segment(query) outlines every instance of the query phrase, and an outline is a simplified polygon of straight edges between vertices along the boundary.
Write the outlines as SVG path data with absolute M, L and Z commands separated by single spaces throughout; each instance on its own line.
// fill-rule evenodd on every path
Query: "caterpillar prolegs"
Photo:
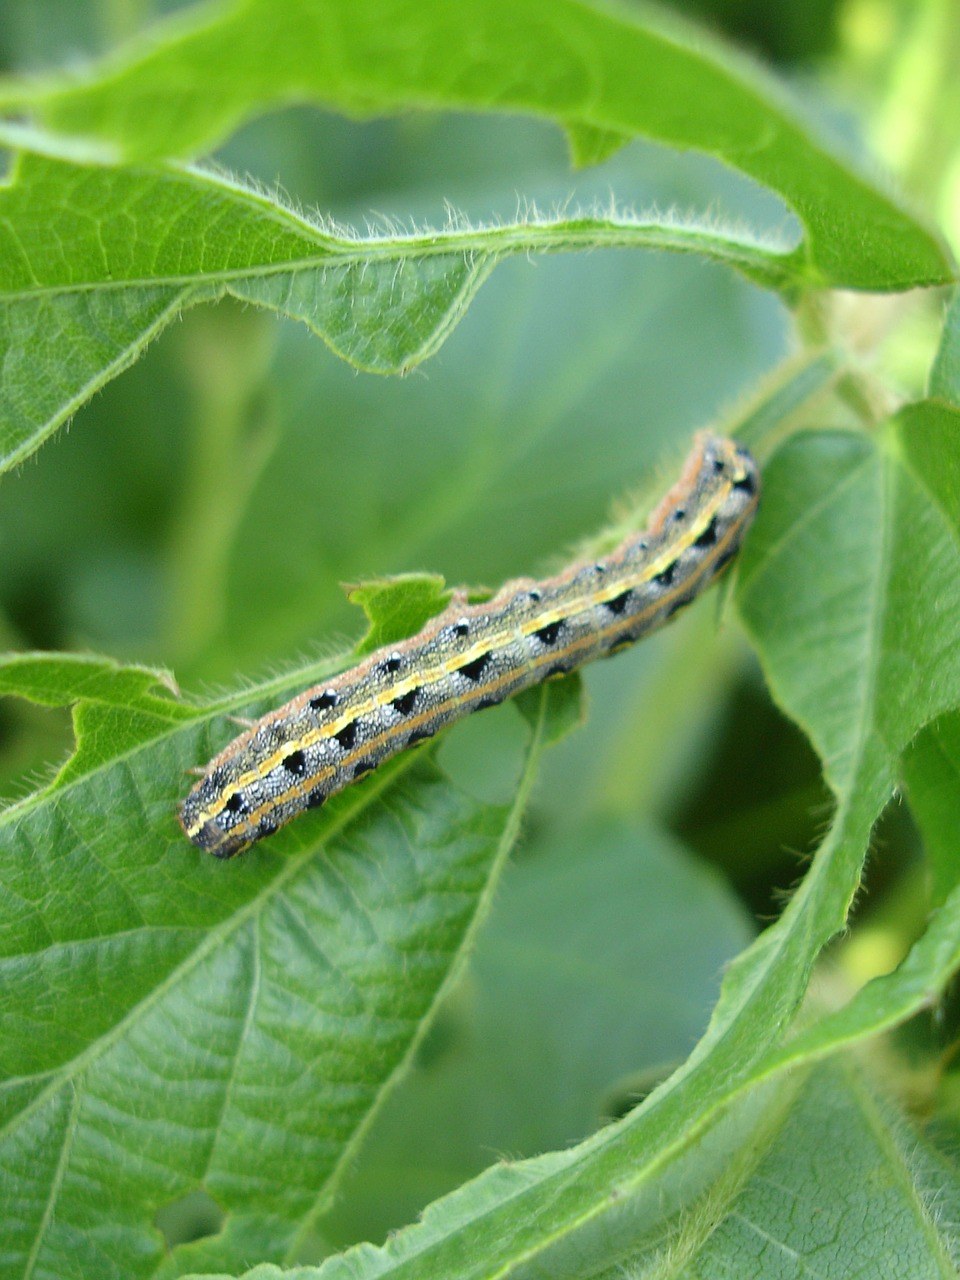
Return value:
M 518 579 L 507 582 L 493 598 L 471 606 L 459 598 L 410 639 L 378 651 L 323 685 L 314 686 L 259 720 L 214 758 L 182 804 L 179 818 L 187 836 L 202 849 L 228 859 L 307 809 L 312 809 L 390 757 L 470 713 L 495 704 L 546 679 L 615 652 L 662 626 L 714 580 L 737 550 L 759 502 L 759 475 L 751 455 L 730 440 L 705 432 L 699 433 L 679 480 L 654 511 L 644 532 L 633 533 L 603 559 L 578 561 L 555 576 L 540 581 Z

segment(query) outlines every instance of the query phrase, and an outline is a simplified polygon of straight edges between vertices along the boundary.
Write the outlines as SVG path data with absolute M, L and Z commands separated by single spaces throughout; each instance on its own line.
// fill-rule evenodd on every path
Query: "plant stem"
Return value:
M 274 327 L 257 314 L 234 312 L 225 325 L 223 315 L 204 311 L 194 314 L 185 326 L 186 364 L 192 378 L 195 412 L 180 514 L 171 537 L 169 608 L 165 651 L 179 667 L 193 661 L 212 640 L 222 622 L 226 604 L 226 574 L 231 548 L 254 484 L 274 446 L 275 434 L 270 420 L 250 423 L 273 348 Z

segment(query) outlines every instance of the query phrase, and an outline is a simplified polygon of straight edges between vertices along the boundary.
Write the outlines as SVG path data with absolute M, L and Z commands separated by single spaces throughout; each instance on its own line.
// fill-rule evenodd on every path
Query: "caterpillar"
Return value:
M 615 653 L 663 625 L 713 581 L 736 552 L 757 508 L 760 476 L 751 455 L 731 440 L 701 431 L 676 484 L 655 509 L 644 532 L 634 532 L 602 559 L 578 561 L 550 579 L 512 579 L 492 598 L 470 605 L 462 594 L 411 639 L 381 649 L 323 685 L 314 686 L 257 721 L 210 762 L 181 805 L 179 817 L 185 835 L 199 847 L 219 858 L 230 858 L 308 809 L 313 809 L 382 762 L 472 712 L 493 705 L 551 677 L 564 675 L 593 659 Z

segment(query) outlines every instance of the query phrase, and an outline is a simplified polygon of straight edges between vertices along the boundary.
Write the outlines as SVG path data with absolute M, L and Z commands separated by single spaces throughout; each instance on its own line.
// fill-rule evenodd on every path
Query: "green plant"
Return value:
M 71 708 L 75 742 L 67 762 L 0 816 L 0 1276 L 270 1275 L 332 1277 L 946 1275 L 956 1272 L 957 1177 L 953 1009 L 937 1027 L 918 1016 L 941 1000 L 960 958 L 960 305 L 945 312 L 927 386 L 917 382 L 956 265 L 943 238 L 770 76 L 729 49 L 639 7 L 581 0 L 259 0 L 185 10 L 82 69 L 0 81 L 0 141 L 10 151 L 0 198 L 1 693 L 13 695 L 2 774 L 7 782 L 56 753 L 66 727 L 32 708 Z M 291 662 L 311 639 L 350 624 L 336 582 L 421 567 L 479 581 L 533 570 L 595 524 L 606 499 L 739 395 L 723 426 L 757 451 L 765 478 L 762 508 L 722 613 L 702 600 L 691 616 L 631 657 L 591 674 L 588 724 L 569 732 L 581 713 L 574 679 L 460 727 L 436 751 L 407 753 L 232 865 L 205 859 L 182 838 L 174 818 L 187 770 L 236 732 L 226 717 L 260 713 L 348 661 L 339 652 Z M 668 833 L 668 821 L 701 778 L 719 718 L 752 687 L 737 616 L 776 705 L 801 728 L 821 760 L 831 805 L 816 852 L 776 921 L 749 941 L 751 926 L 726 889 Z M 878 8 L 907 35 L 886 59 L 876 56 L 878 136 L 920 198 L 946 210 L 959 157 L 950 81 L 956 15 L 946 0 L 916 15 Z M 841 947 L 875 824 L 904 785 L 925 857 Z M 360 595 L 377 644 L 414 632 L 443 600 L 442 582 L 400 576 Z M 766 816 L 755 808 L 740 831 L 778 844 L 773 814 L 807 813 L 824 795 L 770 748 L 781 774 Z M 274 176 L 285 146 L 324 218 L 232 172 Z M 352 118 L 419 111 L 514 114 L 543 122 L 404 115 L 375 127 L 316 117 L 302 103 Z M 850 1053 L 899 1026 L 884 1078 Z M 705 807 L 733 818 L 738 768 L 713 764 L 717 796 Z M 439 230 L 422 229 L 440 193 L 463 209 Z M 556 147 L 558 124 L 583 174 L 574 195 Z M 109 388 L 171 321 L 199 303 L 222 301 L 190 316 Z M 390 196 L 388 217 L 360 231 L 356 208 Z M 15 471 L 85 405 L 71 437 Z M 337 1247 L 424 1215 L 380 1246 Z M 520 857 L 491 901 L 532 802 Z M 285 661 L 279 674 L 240 685 L 238 675 Z M 918 1097 L 935 1122 L 922 1127 L 905 1109 Z M 893 341 L 873 325 L 888 295 Z

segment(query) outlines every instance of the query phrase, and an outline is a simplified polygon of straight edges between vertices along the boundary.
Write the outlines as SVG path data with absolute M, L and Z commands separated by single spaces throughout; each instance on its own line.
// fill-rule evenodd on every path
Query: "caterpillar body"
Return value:
M 704 432 L 699 433 L 678 482 L 654 511 L 644 532 L 633 533 L 603 559 L 579 561 L 545 580 L 515 579 L 483 603 L 469 605 L 461 595 L 411 639 L 379 650 L 325 684 L 313 687 L 259 720 L 215 757 L 182 803 L 179 817 L 185 834 L 202 850 L 228 859 L 307 809 L 312 809 L 390 757 L 474 711 L 493 705 L 538 683 L 620 650 L 663 625 L 714 580 L 738 549 L 760 498 L 758 469 L 750 454 L 728 439 Z

